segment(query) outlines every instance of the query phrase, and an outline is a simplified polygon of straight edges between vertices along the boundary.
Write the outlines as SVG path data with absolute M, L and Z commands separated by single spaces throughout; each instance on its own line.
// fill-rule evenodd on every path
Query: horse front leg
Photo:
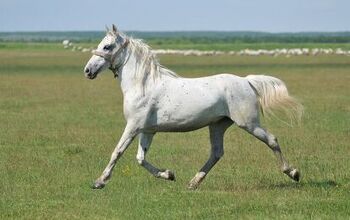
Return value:
M 102 189 L 106 184 L 106 183 L 111 176 L 116 163 L 133 140 L 138 133 L 137 134 L 137 130 L 134 126 L 128 125 L 127 125 L 121 137 L 112 154 L 109 162 L 102 174 L 95 182 L 92 187 L 94 189 Z
M 175 176 L 173 172 L 169 170 L 165 169 L 160 169 L 154 166 L 146 160 L 146 154 L 149 150 L 154 134 L 152 133 L 142 133 L 139 135 L 139 139 L 138 152 L 136 158 L 139 164 L 143 167 L 149 172 L 156 177 L 174 181 L 175 180 Z

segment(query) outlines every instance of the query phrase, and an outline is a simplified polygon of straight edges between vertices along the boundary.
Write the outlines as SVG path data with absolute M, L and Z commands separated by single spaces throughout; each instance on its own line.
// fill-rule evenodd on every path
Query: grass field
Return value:
M 102 73 L 95 81 L 84 79 L 82 70 L 90 55 L 61 49 L 61 45 L 48 45 L 38 48 L 34 45 L 7 45 L 3 43 L 0 53 L 0 219 L 237 219 L 350 219 L 350 88 L 350 58 L 343 56 L 292 57 L 246 57 L 232 56 L 198 57 L 160 56 L 161 63 L 183 76 L 196 77 L 223 72 L 229 72 L 244 75 L 252 73 L 263 73 L 278 77 L 285 81 L 291 93 L 300 99 L 305 107 L 305 115 L 300 126 L 290 127 L 271 119 L 263 120 L 263 124 L 276 135 L 288 160 L 302 171 L 301 183 L 295 183 L 280 172 L 273 154 L 266 146 L 236 127 L 230 128 L 225 137 L 225 156 L 213 169 L 197 191 L 189 191 L 185 186 L 209 156 L 199 154 L 201 148 L 209 152 L 208 129 L 187 133 L 161 133 L 156 136 L 147 158 L 157 166 L 174 170 L 177 177 L 177 182 L 167 182 L 151 176 L 136 163 L 136 141 L 132 144 L 117 165 L 112 180 L 104 190 L 91 190 L 90 186 L 105 166 L 125 124 L 122 113 L 122 97 L 118 83 L 109 72 Z

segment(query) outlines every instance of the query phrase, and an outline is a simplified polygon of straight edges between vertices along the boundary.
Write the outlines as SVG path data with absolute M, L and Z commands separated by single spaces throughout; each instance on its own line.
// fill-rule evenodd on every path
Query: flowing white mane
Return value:
M 131 52 L 137 59 L 136 68 L 135 78 L 144 86 L 146 81 L 149 79 L 157 80 L 159 78 L 163 75 L 169 76 L 175 78 L 181 77 L 174 72 L 166 68 L 159 63 L 158 59 L 149 46 L 140 39 L 133 39 L 132 37 L 128 37 L 130 42 L 128 46 Z

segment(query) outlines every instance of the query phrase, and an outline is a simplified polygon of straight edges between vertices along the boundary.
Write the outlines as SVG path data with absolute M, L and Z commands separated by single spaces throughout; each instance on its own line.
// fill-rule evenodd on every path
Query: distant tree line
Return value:
M 256 32 L 245 32 L 239 31 L 235 32 L 215 31 L 191 31 L 183 32 L 179 31 L 173 32 L 148 32 L 130 31 L 126 33 L 136 38 L 141 38 L 154 44 L 200 44 L 223 43 L 266 43 L 270 42 L 281 43 L 350 43 L 350 32 L 311 32 L 289 33 L 278 33 Z M 43 42 L 58 42 L 66 39 L 77 42 L 98 42 L 105 34 L 105 32 L 93 31 L 84 31 L 80 32 L 76 31 L 77 32 L 0 32 L 0 41 Z

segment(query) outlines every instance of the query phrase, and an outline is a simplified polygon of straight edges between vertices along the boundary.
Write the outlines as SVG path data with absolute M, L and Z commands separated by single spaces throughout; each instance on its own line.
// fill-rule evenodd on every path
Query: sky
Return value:
M 71 31 L 104 30 L 106 25 L 116 24 L 119 29 L 126 31 L 187 31 L 191 30 L 224 31 L 256 31 L 279 32 L 326 31 L 350 31 L 350 0 L 170 0 L 121 0 L 4 0 L 0 0 L 0 32 L 11 31 Z

